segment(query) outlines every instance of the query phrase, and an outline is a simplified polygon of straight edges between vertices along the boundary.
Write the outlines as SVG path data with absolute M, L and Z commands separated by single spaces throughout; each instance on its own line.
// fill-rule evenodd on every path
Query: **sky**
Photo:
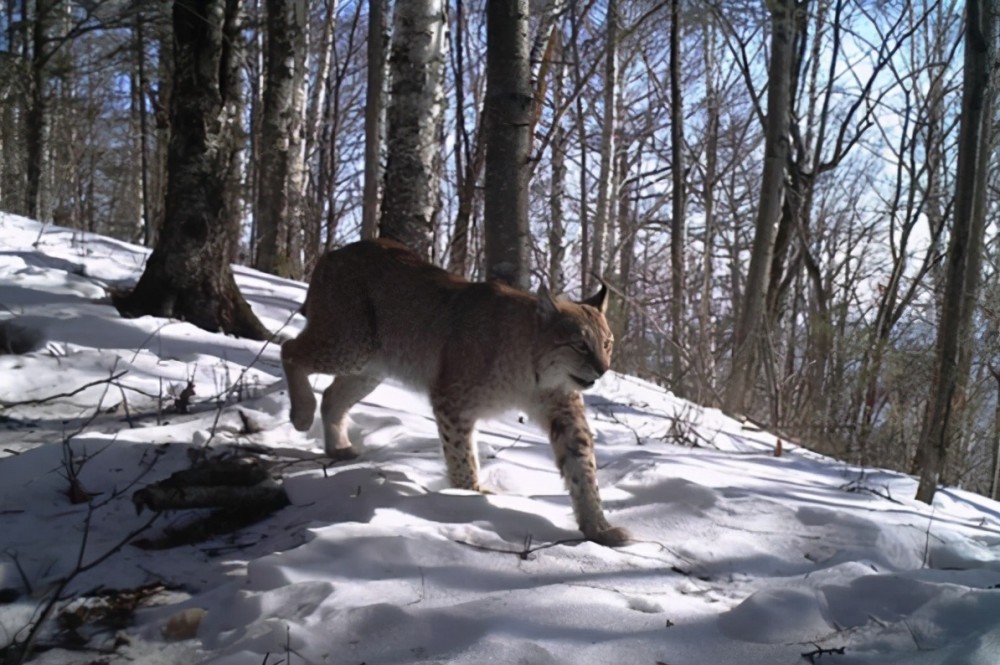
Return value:
M 1000 661 L 1000 504 L 960 490 L 943 487 L 932 507 L 913 501 L 916 479 L 896 472 L 852 467 L 727 418 L 634 377 L 610 373 L 585 395 L 608 518 L 631 531 L 635 541 L 617 550 L 582 541 L 545 435 L 515 412 L 479 424 L 479 449 L 486 495 L 449 489 L 427 398 L 386 382 L 352 411 L 351 436 L 362 456 L 336 465 L 322 457 L 320 431 L 293 431 L 276 346 L 208 333 L 182 322 L 151 318 L 121 320 L 108 302 L 107 291 L 136 281 L 146 250 L 117 241 L 0 214 L 0 321 L 45 332 L 47 343 L 34 353 L 0 356 L 0 648 L 25 637 L 56 590 L 64 596 L 39 631 L 37 663 L 345 663 L 606 663 L 690 665 L 779 665 L 783 663 L 993 665 Z M 196 456 L 258 459 L 281 481 L 291 504 L 256 524 L 197 543 L 155 551 L 127 542 L 154 514 L 136 511 L 132 493 L 187 467 Z M 293 312 L 303 300 L 305 285 L 237 267 L 237 281 L 265 325 L 293 336 L 305 322 Z M 201 509 L 166 512 L 138 535 L 149 542 L 205 513 Z M 190 380 L 196 388 L 189 414 L 177 413 L 172 404 Z M 141 600 L 115 622 L 104 608 L 132 597 Z M 90 501 L 71 502 L 69 476 Z

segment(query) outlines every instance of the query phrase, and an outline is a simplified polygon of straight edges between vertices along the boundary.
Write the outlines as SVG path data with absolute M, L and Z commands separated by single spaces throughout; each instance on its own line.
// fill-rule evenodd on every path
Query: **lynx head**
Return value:
M 613 335 L 604 316 L 608 301 L 608 290 L 604 284 L 598 294 L 579 302 L 553 299 L 544 285 L 538 291 L 538 313 L 541 324 L 541 333 L 536 352 L 536 369 L 539 386 L 547 390 L 578 391 L 590 388 L 610 367 L 613 342 Z

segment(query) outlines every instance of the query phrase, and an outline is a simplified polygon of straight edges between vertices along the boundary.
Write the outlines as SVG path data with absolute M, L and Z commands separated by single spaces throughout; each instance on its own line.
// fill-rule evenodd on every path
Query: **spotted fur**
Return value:
M 303 310 L 308 322 L 302 333 L 282 346 L 282 361 L 290 392 L 292 424 L 302 432 L 312 425 L 317 403 L 308 379 L 312 373 L 335 374 L 335 379 L 322 395 L 321 408 L 326 454 L 339 458 L 356 456 L 346 434 L 346 420 L 349 409 L 387 378 L 394 378 L 429 395 L 442 442 L 449 480 L 454 487 L 480 491 L 474 434 L 477 420 L 511 409 L 521 409 L 548 432 L 558 466 L 568 488 L 580 529 L 588 539 L 614 547 L 628 541 L 627 531 L 610 526 L 605 517 L 598 490 L 593 444 L 579 390 L 588 388 L 609 369 L 614 339 L 606 321 L 607 289 L 580 303 L 553 299 L 543 287 L 536 296 L 495 282 L 471 283 L 427 263 L 398 243 L 381 240 L 357 242 L 325 255 L 315 269 Z

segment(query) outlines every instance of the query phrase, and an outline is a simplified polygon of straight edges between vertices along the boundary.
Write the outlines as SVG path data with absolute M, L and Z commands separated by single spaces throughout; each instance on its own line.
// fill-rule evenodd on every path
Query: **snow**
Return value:
M 0 317 L 46 330 L 48 342 L 40 352 L 0 356 L 0 404 L 64 397 L 0 409 L 0 646 L 18 637 L 62 579 L 75 568 L 85 538 L 84 564 L 112 555 L 71 580 L 64 595 L 93 597 L 97 589 L 131 589 L 157 582 L 165 587 L 142 604 L 129 625 L 88 632 L 90 653 L 61 648 L 39 650 L 35 662 L 180 663 L 616 663 L 745 665 L 814 662 L 841 664 L 994 665 L 1000 661 L 1000 504 L 956 489 L 943 489 L 933 508 L 914 501 L 915 479 L 895 472 L 855 468 L 783 441 L 783 455 L 774 457 L 776 439 L 630 376 L 609 375 L 586 395 L 606 509 L 611 523 L 629 528 L 636 541 L 618 551 L 581 541 L 545 436 L 515 413 L 480 423 L 479 444 L 487 496 L 448 488 L 434 423 L 425 397 L 386 383 L 353 410 L 350 435 L 363 452 L 358 460 L 333 464 L 322 457 L 319 424 L 303 435 L 289 425 L 277 346 L 211 334 L 184 323 L 150 318 L 122 320 L 108 302 L 107 291 L 138 279 L 146 251 L 124 243 L 0 214 Z M 116 545 L 151 518 L 135 512 L 131 492 L 189 465 L 191 453 L 206 448 L 257 451 L 281 470 L 292 505 L 234 534 L 166 551 Z M 237 281 L 267 326 L 293 336 L 304 322 L 294 312 L 304 297 L 305 285 L 238 268 Z M 72 504 L 67 496 L 67 446 L 92 504 Z M 189 414 L 175 413 L 171 403 L 190 380 L 196 391 Z M 154 534 L 187 515 L 167 513 L 151 527 Z M 240 410 L 261 427 L 260 433 L 244 434 Z M 194 636 L 173 633 L 182 620 L 193 620 Z M 57 638 L 55 620 L 39 644 Z

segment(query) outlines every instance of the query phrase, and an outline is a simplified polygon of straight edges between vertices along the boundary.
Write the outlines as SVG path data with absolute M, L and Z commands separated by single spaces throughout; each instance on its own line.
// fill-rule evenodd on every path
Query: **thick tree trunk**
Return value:
M 369 16 L 367 53 L 368 57 L 367 86 L 364 121 L 365 143 L 363 209 L 361 237 L 365 239 L 375 238 L 378 230 L 379 186 L 381 171 L 382 122 L 384 103 L 386 16 L 387 11 L 386 0 L 368 0 Z
M 742 414 L 757 377 L 759 350 L 765 335 L 768 276 L 774 245 L 776 225 L 782 213 L 783 182 L 789 145 L 789 114 L 791 67 L 794 58 L 793 39 L 795 24 L 795 0 L 770 0 L 768 4 L 772 19 L 771 58 L 769 66 L 764 164 L 752 249 L 743 302 L 734 336 L 733 364 L 725 398 L 725 408 L 729 413 Z
M 387 158 L 379 235 L 398 240 L 422 256 L 431 258 L 438 203 L 441 157 L 440 142 L 443 116 L 443 69 L 447 47 L 445 7 L 442 0 L 410 0 L 396 3 L 391 52 L 389 57 L 391 88 L 387 112 Z
M 486 129 L 485 200 L 484 216 L 486 276 L 522 288 L 528 288 L 530 280 L 530 233 L 528 221 L 528 164 L 533 97 L 530 81 L 528 26 L 528 0 L 489 0 L 487 4 L 487 89 L 484 109 Z
M 170 113 L 173 130 L 168 155 L 168 182 L 164 228 L 135 290 L 116 298 L 116 306 L 124 316 L 148 315 L 181 318 L 210 331 L 220 331 L 255 339 L 266 339 L 269 335 L 238 290 L 230 264 L 240 228 L 238 199 L 241 134 L 241 83 L 239 79 L 240 0 L 212 0 L 195 9 L 181 1 L 174 4 L 175 66 Z
M 990 84 L 995 54 L 995 30 L 996 16 L 992 0 L 967 0 L 963 88 L 953 227 L 948 251 L 946 281 L 938 333 L 936 367 L 920 441 L 923 461 L 916 498 L 927 503 L 932 503 L 941 476 L 956 424 L 965 405 L 968 374 L 963 357 L 963 347 L 971 343 L 972 313 L 978 298 L 980 265 L 985 225 L 985 207 L 992 121 L 993 95 Z
M 301 158 L 298 153 L 302 143 L 297 135 L 301 124 L 302 103 L 301 89 L 304 78 L 304 31 L 307 9 L 305 0 L 266 0 L 266 43 L 264 63 L 263 113 L 261 119 L 260 146 L 257 155 L 259 170 L 256 206 L 257 234 L 255 267 L 263 271 L 287 277 L 299 277 L 301 260 L 290 237 L 302 234 L 299 211 L 301 180 Z

